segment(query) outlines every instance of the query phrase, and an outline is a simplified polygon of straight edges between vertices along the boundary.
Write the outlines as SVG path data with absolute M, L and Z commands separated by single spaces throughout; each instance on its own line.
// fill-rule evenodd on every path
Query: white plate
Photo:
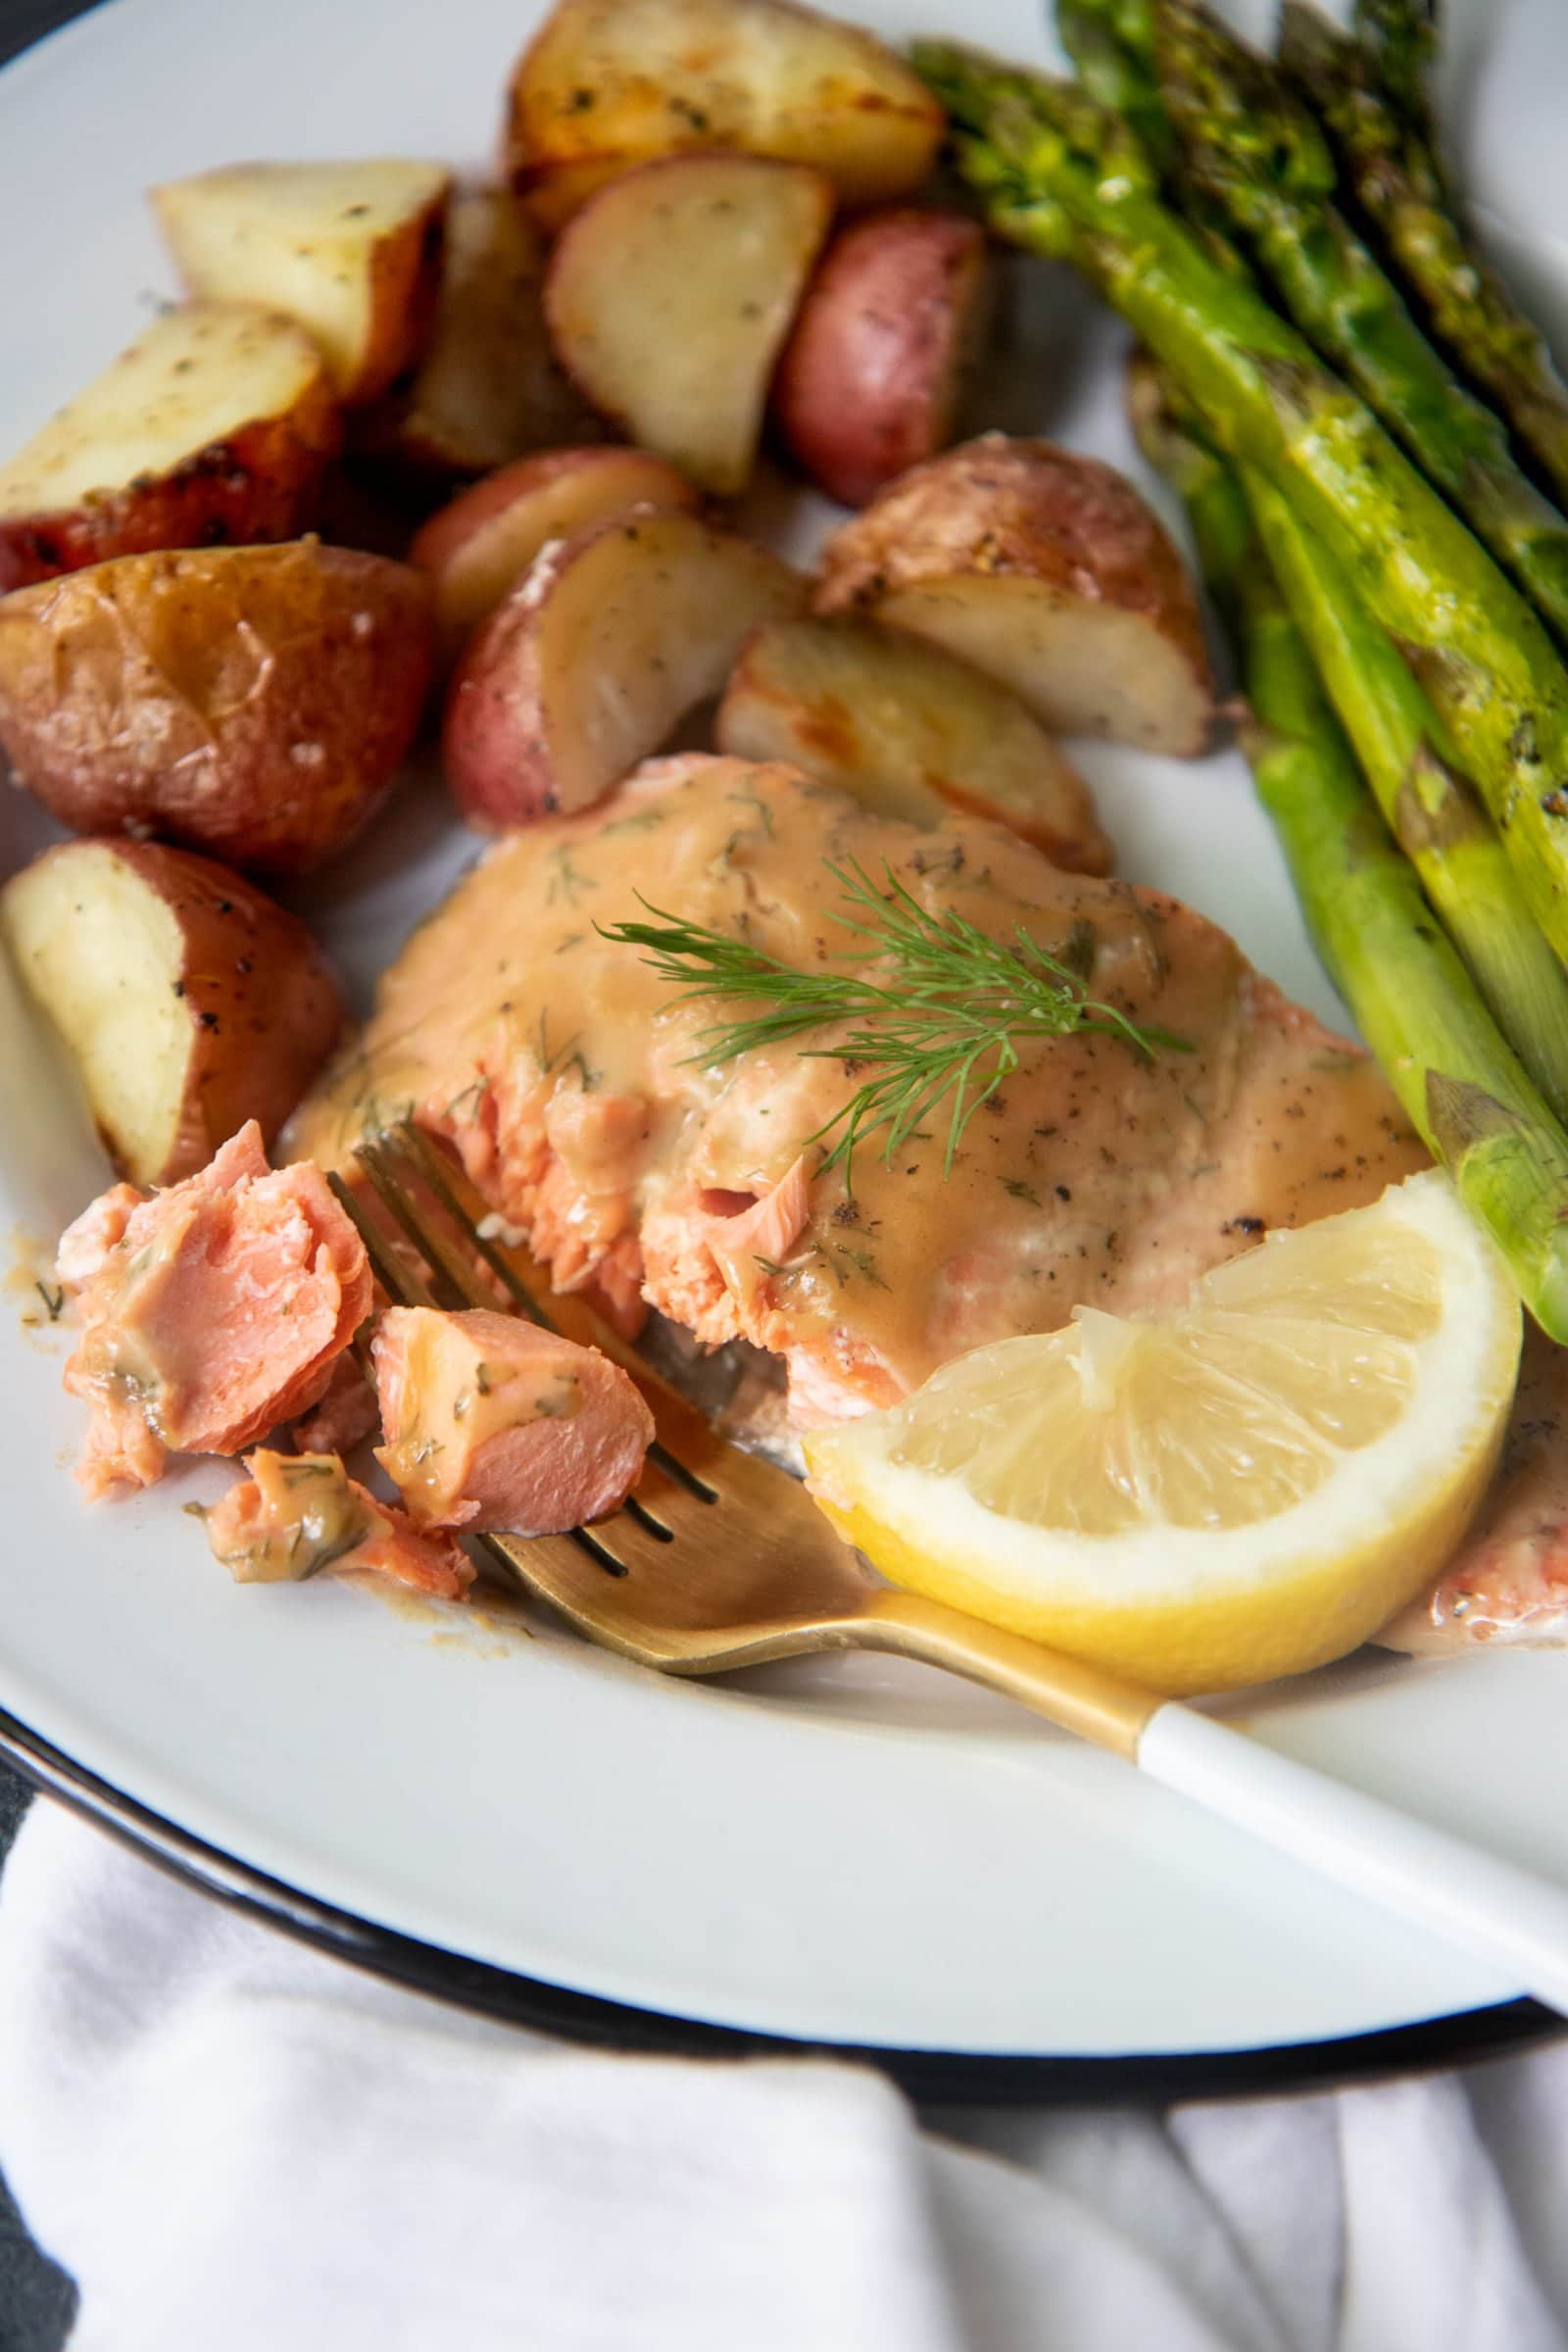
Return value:
M 1293 2045 L 1308 2067 L 1322 2044 L 1509 2000 L 1517 1988 L 1478 1964 L 1449 1955 L 998 1701 L 911 1666 L 819 1661 L 720 1688 L 662 1683 L 563 1638 L 398 1615 L 336 1584 L 237 1590 L 214 1569 L 177 1505 L 223 1483 L 210 1467 L 117 1507 L 86 1508 L 64 1471 L 80 1420 L 57 1385 L 65 1335 L 19 1328 L 20 1290 L 1 1320 L 0 1699 L 24 1750 L 47 1742 L 69 1765 L 239 1865 L 373 1925 L 550 1984 L 675 2016 L 791 2036 L 923 2051 L 1145 2061 Z M 280 0 L 239 11 L 197 0 L 119 0 L 24 57 L 0 79 L 0 448 L 12 447 L 126 340 L 170 282 L 139 196 L 146 182 L 237 156 L 414 151 L 480 167 L 529 11 L 516 0 Z M 1523 1654 L 1423 1668 L 1369 1657 L 1260 1701 L 1256 1735 L 1568 1881 L 1568 1748 L 1559 1736 L 1568 1661 Z M 1101 747 L 1085 759 L 1129 872 L 1195 900 L 1291 992 L 1335 1016 L 1239 758 L 1177 765 Z M 1137 469 L 1118 403 L 1119 330 L 1066 280 L 1040 270 L 1025 367 L 997 387 L 1009 423 L 1043 428 Z M 470 847 L 427 779 L 309 902 L 360 986 Z M 12 998 L 0 1005 L 0 1217 L 50 1233 L 98 1188 L 104 1171 Z M 1022 56 L 1041 55 L 1037 0 L 905 0 L 850 11 L 896 32 L 951 25 Z M 0 865 L 24 856 L 45 829 L 13 798 Z

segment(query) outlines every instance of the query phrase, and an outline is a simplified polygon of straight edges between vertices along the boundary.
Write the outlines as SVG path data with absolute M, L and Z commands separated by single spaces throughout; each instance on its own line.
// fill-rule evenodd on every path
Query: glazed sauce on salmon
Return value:
M 599 808 L 503 836 L 410 941 L 382 981 L 371 1021 L 295 1118 L 290 1148 L 335 1167 L 366 1130 L 407 1113 L 455 1144 L 487 1199 L 523 1228 L 562 1289 L 593 1284 L 632 1311 L 649 1302 L 713 1344 L 742 1336 L 788 1357 L 797 1419 L 828 1418 L 897 1398 L 964 1348 L 1059 1325 L 1079 1302 L 1122 1312 L 1174 1305 L 1196 1274 L 1251 1246 L 1264 1232 L 1366 1201 L 1427 1159 L 1376 1066 L 1258 975 L 1226 933 L 1164 894 L 1061 871 L 1001 827 L 957 815 L 929 830 L 883 816 L 788 769 L 695 756 L 653 763 Z M 855 1066 L 780 1045 L 714 1064 L 703 1035 L 728 1008 L 682 999 L 632 948 L 605 940 L 599 927 L 648 917 L 644 899 L 807 970 L 868 955 L 838 918 L 843 900 L 830 861 L 879 877 L 886 866 L 931 912 L 955 911 L 1001 941 L 1022 929 L 1082 971 L 1091 994 L 1189 1046 L 1142 1056 L 1107 1035 L 1030 1041 L 1019 1069 L 972 1121 L 946 1174 L 944 1114 L 887 1162 L 876 1140 L 857 1154 L 851 1184 L 811 1141 L 861 1083 Z

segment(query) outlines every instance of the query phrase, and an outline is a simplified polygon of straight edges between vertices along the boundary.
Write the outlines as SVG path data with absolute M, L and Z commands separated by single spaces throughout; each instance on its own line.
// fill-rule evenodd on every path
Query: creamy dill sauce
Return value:
M 420 1322 L 406 1343 L 407 1354 L 394 1404 L 383 1390 L 383 1412 L 387 1417 L 384 1442 L 376 1453 L 418 1524 L 443 1523 L 463 1500 L 466 1469 L 493 1438 L 541 1420 L 562 1421 L 575 1418 L 584 1400 L 577 1376 L 554 1362 L 491 1361 L 469 1346 L 461 1328 L 433 1316 Z
M 1026 1044 L 1021 1068 L 973 1121 L 945 1178 L 946 1108 L 887 1166 L 876 1139 L 857 1155 L 851 1191 L 839 1169 L 811 1183 L 807 1224 L 781 1258 L 767 1258 L 744 1327 L 765 1346 L 874 1356 L 899 1386 L 913 1385 L 964 1346 L 1059 1325 L 1079 1300 L 1118 1309 L 1174 1302 L 1194 1274 L 1250 1246 L 1261 1232 L 1366 1200 L 1426 1159 L 1375 1067 L 1260 981 L 1226 935 L 1161 895 L 1061 872 L 1001 828 L 956 816 L 932 831 L 874 815 L 834 790 L 743 762 L 672 760 L 591 813 L 506 835 L 411 940 L 382 981 L 372 1020 L 298 1114 L 287 1141 L 294 1153 L 340 1165 L 362 1132 L 406 1108 L 458 1141 L 499 1208 L 563 1234 L 567 1280 L 618 1238 L 641 1233 L 655 1302 L 704 1329 L 685 1234 L 714 1231 L 712 1209 L 767 1193 L 861 1081 L 854 1068 L 779 1045 L 716 1067 L 703 1062 L 701 1035 L 726 1008 L 682 1002 L 633 948 L 605 941 L 594 926 L 648 918 L 639 897 L 803 968 L 820 967 L 857 945 L 835 917 L 841 892 L 823 861 L 857 862 L 875 879 L 887 863 L 918 901 L 1008 941 L 1020 923 L 1039 945 L 1076 956 L 1094 996 L 1192 1046 L 1142 1057 L 1112 1037 L 1080 1035 Z

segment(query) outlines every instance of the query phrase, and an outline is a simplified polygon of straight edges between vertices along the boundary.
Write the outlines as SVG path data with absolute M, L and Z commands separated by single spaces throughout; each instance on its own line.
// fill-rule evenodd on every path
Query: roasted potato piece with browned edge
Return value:
M 808 168 L 746 156 L 674 157 L 619 178 L 595 196 L 570 222 L 555 249 L 546 282 L 545 309 L 558 355 L 584 395 L 637 443 L 672 461 L 709 491 L 725 495 L 742 490 L 752 471 L 775 363 L 831 219 L 834 194 L 825 176 Z
M 593 415 L 556 361 L 542 310 L 543 256 L 537 235 L 509 190 L 476 190 L 455 196 L 448 212 L 439 295 L 427 347 L 413 371 L 353 420 L 355 448 L 419 476 L 450 477 L 485 473 L 532 451 L 582 439 L 597 428 Z
M 433 631 L 427 582 L 408 565 L 307 539 L 274 547 L 172 551 L 126 557 L 0 599 L 0 741 L 23 783 L 74 831 L 157 834 L 260 872 L 297 873 L 343 848 L 383 795 L 416 726 L 431 672 Z
M 662 743 L 683 714 L 719 689 L 743 639 L 758 623 L 802 610 L 808 590 L 802 577 L 768 552 L 682 512 L 642 510 L 547 548 L 472 639 L 454 679 L 446 710 L 443 744 L 448 782 L 469 821 L 493 829 L 590 805 Z
M 839 530 L 824 549 L 816 604 L 820 612 L 858 612 L 937 643 L 1012 689 L 1053 732 L 1106 737 L 1174 756 L 1196 756 L 1205 748 L 1213 714 L 1212 682 L 1195 588 L 1171 537 L 1131 483 L 1110 466 L 1041 440 L 989 434 L 910 470 Z
M 158 319 L 0 470 L 0 591 L 20 587 L 116 556 L 166 547 L 275 540 L 296 536 L 316 521 L 322 475 L 341 439 L 336 406 L 319 354 L 307 335 L 289 320 L 248 305 L 208 303 L 172 310 Z
M 605 181 L 637 165 L 693 148 L 719 147 L 811 165 L 828 175 L 845 204 L 866 206 L 913 192 L 931 169 L 945 124 L 941 109 L 907 66 L 871 34 L 783 0 L 561 0 L 521 57 L 512 79 L 504 160 L 539 225 L 553 232 Z
M 343 1009 L 332 968 L 305 926 L 229 869 L 187 853 L 143 841 L 70 842 L 45 851 L 0 890 L 0 930 L 25 987 L 51 1022 L 77 1072 L 104 1143 L 120 1171 L 139 1186 L 168 1185 L 207 1164 L 219 1147 L 254 1117 L 270 1143 L 332 1048 L 342 1027 Z
M 932 825 L 951 808 L 995 819 L 1031 842 L 1059 867 L 1098 875 L 1109 872 L 1114 858 L 1081 777 L 1019 700 L 976 669 L 911 637 L 856 618 L 796 618 L 763 625 L 746 642 L 716 715 L 718 750 L 744 759 L 792 764 L 885 813 Z
M 650 454 L 617 445 L 557 449 L 521 459 L 473 484 L 428 519 L 413 540 L 409 560 L 428 574 L 433 584 L 438 632 L 450 661 L 549 541 L 565 538 L 636 507 L 696 511 L 702 502 L 694 486 L 670 465 Z
M 292 318 L 311 334 L 324 358 L 338 400 L 349 406 L 374 399 L 420 355 L 432 323 L 440 276 L 444 223 L 452 181 L 445 169 L 419 161 L 369 159 L 350 162 L 238 164 L 154 187 L 150 197 L 164 237 L 186 287 L 192 295 L 257 303 Z
M 858 508 L 910 466 L 936 455 L 954 439 L 961 398 L 980 353 L 993 303 L 985 233 L 979 222 L 959 214 L 901 208 L 870 213 L 840 229 L 818 264 L 778 368 L 772 409 L 788 448 L 806 472 L 832 497 Z

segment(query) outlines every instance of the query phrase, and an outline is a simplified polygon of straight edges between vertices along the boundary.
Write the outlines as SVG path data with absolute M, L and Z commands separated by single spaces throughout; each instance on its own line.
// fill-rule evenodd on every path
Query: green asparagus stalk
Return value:
M 1231 274 L 1246 275 L 1250 267 L 1233 243 L 1227 215 L 1183 170 L 1174 128 L 1161 94 L 1153 62 L 1153 0 L 1056 0 L 1055 18 L 1058 34 L 1085 89 L 1102 105 L 1127 121 L 1208 257 Z
M 1127 15 L 1121 0 L 1056 0 L 1055 22 L 1058 37 L 1085 89 L 1102 105 L 1121 116 L 1133 128 L 1153 163 L 1164 174 L 1175 159 L 1175 132 L 1159 89 L 1152 57 L 1152 15 L 1149 0 L 1140 0 L 1140 13 L 1132 22 L 1133 39 L 1126 37 Z
M 1156 0 L 1156 53 L 1166 115 L 1180 135 L 1185 166 L 1200 189 L 1223 209 L 1293 318 L 1318 351 L 1348 379 L 1507 569 L 1559 637 L 1568 640 L 1568 521 L 1524 473 L 1498 417 L 1462 384 L 1417 325 L 1395 283 L 1332 202 L 1337 173 L 1327 143 L 1273 63 L 1247 48 L 1197 0 Z
M 1489 392 L 1562 497 L 1568 498 L 1568 388 L 1553 367 L 1544 340 L 1478 248 L 1448 187 L 1431 136 L 1425 99 L 1418 96 L 1423 49 L 1409 37 L 1415 11 L 1398 0 L 1382 11 L 1378 44 L 1346 35 L 1302 0 L 1284 0 L 1281 59 L 1328 128 L 1348 188 L 1424 311 L 1434 331 L 1467 374 Z
M 1250 285 L 1222 271 L 1160 199 L 1152 167 L 1126 125 L 1073 86 L 1016 73 L 954 44 L 921 42 L 916 64 L 959 126 L 958 159 L 1000 233 L 1083 269 L 1166 364 L 1232 457 L 1253 465 L 1287 494 L 1353 574 L 1367 606 L 1422 682 L 1497 825 L 1531 907 L 1559 955 L 1568 959 L 1568 676 L 1535 613 L 1367 410 Z
M 1490 1017 L 1453 948 L 1432 922 L 1413 870 L 1396 848 L 1358 776 L 1348 742 L 1321 688 L 1309 652 L 1247 522 L 1246 499 L 1224 460 L 1189 437 L 1167 415 L 1143 425 L 1143 446 L 1187 503 L 1205 581 L 1221 610 L 1235 616 L 1250 712 L 1243 743 L 1321 954 L 1408 1115 L 1506 1259 L 1526 1305 L 1551 1338 L 1568 1340 L 1568 1139 Z
M 1568 974 L 1532 919 L 1502 845 L 1465 781 L 1446 757 L 1432 707 L 1385 636 L 1368 617 L 1342 566 L 1266 478 L 1245 469 L 1242 480 L 1269 563 L 1385 817 L 1500 1028 L 1560 1120 L 1568 1117 Z
M 1382 812 L 1501 1029 L 1559 1119 L 1568 1119 L 1568 975 L 1533 922 L 1501 844 L 1455 763 L 1436 712 L 1391 644 L 1370 617 L 1341 564 L 1264 476 L 1218 465 L 1231 514 L 1215 518 L 1233 550 L 1255 532 Z M 1205 440 L 1205 428 L 1146 351 L 1128 364 L 1128 407 L 1135 433 L 1156 469 L 1170 471 L 1165 440 L 1167 419 L 1189 444 Z M 1236 577 L 1240 559 L 1221 548 L 1200 558 L 1206 577 Z M 1239 615 L 1227 615 L 1233 636 L 1239 633 Z

